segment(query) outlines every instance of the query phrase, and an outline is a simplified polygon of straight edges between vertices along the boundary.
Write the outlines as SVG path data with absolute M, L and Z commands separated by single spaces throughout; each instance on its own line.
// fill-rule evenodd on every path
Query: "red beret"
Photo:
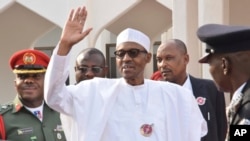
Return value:
M 26 50 L 21 50 L 17 52 L 14 53 L 11 57 L 9 61 L 10 66 L 14 73 L 41 73 L 45 72 L 48 65 L 50 59 L 49 58 L 46 54 L 40 51 L 32 49 L 24 49 Z

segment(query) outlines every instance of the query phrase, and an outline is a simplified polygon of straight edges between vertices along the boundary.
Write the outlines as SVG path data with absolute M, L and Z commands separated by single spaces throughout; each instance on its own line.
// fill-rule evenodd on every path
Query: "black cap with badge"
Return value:
M 203 42 L 206 43 L 206 50 L 207 55 L 203 57 L 198 61 L 201 63 L 207 63 L 208 59 L 208 58 L 211 54 L 222 53 L 228 53 L 242 51 L 250 50 L 250 26 L 240 26 L 232 25 L 212 24 L 207 24 L 202 26 L 198 29 L 197 34 L 198 38 Z

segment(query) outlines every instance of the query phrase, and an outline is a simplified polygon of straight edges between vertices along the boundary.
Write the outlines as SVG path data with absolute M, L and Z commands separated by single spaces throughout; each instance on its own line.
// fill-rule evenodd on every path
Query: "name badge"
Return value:
M 33 127 L 29 127 L 27 128 L 17 129 L 17 134 L 20 135 L 29 134 L 33 133 Z

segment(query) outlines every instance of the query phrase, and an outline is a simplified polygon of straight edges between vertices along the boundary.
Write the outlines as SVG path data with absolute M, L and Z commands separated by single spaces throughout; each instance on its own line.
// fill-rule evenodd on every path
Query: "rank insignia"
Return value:
M 18 111 L 22 108 L 22 105 L 20 104 L 15 104 L 15 110 Z
M 140 129 L 140 132 L 143 136 L 148 137 L 152 134 L 153 130 L 153 124 L 149 125 L 151 124 L 143 124 Z
M 196 100 L 199 106 L 200 105 L 204 105 L 206 101 L 206 98 L 202 97 L 197 97 Z

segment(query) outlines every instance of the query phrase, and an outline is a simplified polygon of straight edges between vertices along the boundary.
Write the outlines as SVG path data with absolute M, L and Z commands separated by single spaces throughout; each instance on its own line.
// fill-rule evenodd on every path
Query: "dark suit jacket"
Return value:
M 190 76 L 190 80 L 192 85 L 193 92 L 195 97 L 201 97 L 206 98 L 205 103 L 204 105 L 199 105 L 201 111 L 203 115 L 203 116 L 207 122 L 208 127 L 208 131 L 207 136 L 203 137 L 201 141 L 224 141 L 226 136 L 227 130 L 227 125 L 226 110 L 224 94 L 225 93 L 219 92 L 217 88 L 212 80 L 205 79 L 201 79 Z
M 240 121 L 244 120 L 242 119 L 246 119 L 250 120 L 250 80 L 249 80 L 244 87 L 242 91 L 243 95 L 242 101 L 240 103 L 238 110 L 236 112 L 235 116 L 234 116 L 231 124 L 234 125 L 240 124 Z

